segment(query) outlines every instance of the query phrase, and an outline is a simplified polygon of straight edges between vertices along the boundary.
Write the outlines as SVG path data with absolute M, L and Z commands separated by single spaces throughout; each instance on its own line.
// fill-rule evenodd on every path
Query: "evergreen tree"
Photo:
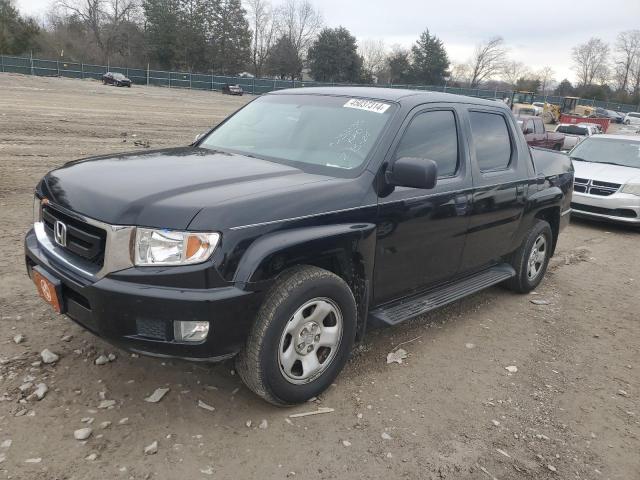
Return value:
M 411 65 L 409 58 L 409 51 L 402 49 L 396 49 L 388 56 L 387 62 L 389 73 L 389 79 L 391 83 L 405 83 L 409 81 Z
M 208 15 L 211 8 L 216 6 L 217 2 L 210 0 L 178 0 L 178 27 L 177 49 L 179 53 L 179 61 L 180 67 L 190 71 L 203 71 L 210 68 L 210 63 L 207 58 L 207 25 Z
M 301 77 L 301 73 L 303 66 L 302 59 L 298 56 L 298 51 L 293 43 L 288 36 L 282 36 L 276 42 L 271 49 L 267 58 L 266 65 L 266 69 L 271 74 L 283 78 L 289 78 L 293 80 Z
M 23 18 L 12 4 L 10 0 L 0 0 L 0 53 L 11 54 L 19 54 L 27 52 L 34 48 L 36 38 L 39 32 L 39 28 L 33 19 Z
M 570 96 L 574 94 L 575 90 L 571 83 L 568 79 L 563 79 L 560 83 L 554 92 L 554 95 L 563 96 Z
M 145 29 L 145 35 L 147 46 L 147 52 L 151 61 L 162 68 L 171 69 L 175 67 L 177 59 L 181 57 L 180 50 L 178 43 L 179 33 L 180 17 L 179 0 L 144 0 L 143 5 L 143 9 L 146 20 Z
M 310 48 L 308 54 L 309 65 L 313 78 L 319 81 L 346 82 L 360 82 L 362 75 L 362 58 L 357 52 L 356 38 L 344 27 L 339 27 L 334 29 L 326 28 L 321 31 L 317 39 Z
M 246 16 L 246 12 L 242 6 L 240 0 L 219 0 L 218 8 L 215 17 L 211 42 L 213 51 L 215 70 L 227 74 L 236 75 L 246 68 L 250 62 L 251 44 L 252 36 Z
M 435 85 L 444 83 L 444 79 L 448 76 L 448 69 L 450 64 L 447 53 L 441 40 L 433 34 L 432 36 L 427 28 L 420 36 L 418 40 L 411 50 L 412 60 L 410 74 L 412 82 L 428 85 Z

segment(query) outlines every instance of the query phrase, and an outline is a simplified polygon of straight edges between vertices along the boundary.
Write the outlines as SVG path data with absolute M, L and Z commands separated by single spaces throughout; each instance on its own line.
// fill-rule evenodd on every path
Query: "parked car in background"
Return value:
M 574 147 L 581 141 L 590 136 L 600 133 L 596 124 L 580 123 L 578 124 L 561 124 L 556 126 L 555 133 L 565 134 L 565 137 L 562 149 L 565 150 L 570 150 Z
M 97 335 L 138 353 L 203 361 L 221 361 L 235 356 L 238 374 L 255 393 L 276 405 L 300 404 L 328 389 L 347 361 L 355 341 L 362 341 L 369 325 L 393 326 L 498 283 L 520 293 L 532 292 L 541 282 L 562 230 L 569 222 L 574 169 L 568 155 L 528 147 L 509 108 L 496 102 L 449 94 L 380 88 L 312 87 L 275 91 L 256 98 L 189 146 L 90 158 L 69 163 L 48 173 L 35 189 L 34 225 L 25 238 L 26 267 L 40 293 L 51 306 Z M 51 337 L 60 326 L 50 325 Z
M 580 122 L 580 125 L 586 125 L 592 127 L 595 131 L 595 133 L 600 134 L 605 133 L 603 130 L 602 125 L 598 124 L 599 123 L 594 123 L 587 121 L 583 122 Z
M 601 108 L 603 107 L 596 107 L 591 116 L 597 118 L 606 118 L 610 119 L 611 123 L 622 123 L 624 116 L 621 116 L 616 112 L 612 110 Z
M 517 121 L 523 132 L 528 144 L 531 146 L 536 146 L 556 150 L 561 150 L 564 144 L 565 136 L 560 133 L 550 132 L 546 131 L 542 118 L 537 116 L 529 116 L 521 115 L 516 117 Z
M 627 113 L 623 121 L 624 125 L 640 125 L 640 112 L 631 112 Z
M 536 116 L 540 116 L 543 114 L 544 110 L 544 106 L 545 106 L 544 102 L 533 102 L 532 104 L 534 108 L 535 114 Z
M 607 110 L 613 123 L 622 124 L 624 119 L 624 114 L 620 114 L 620 113 L 613 110 Z
M 132 81 L 127 77 L 120 73 L 108 72 L 102 76 L 103 84 L 108 85 L 114 85 L 118 87 L 131 87 Z
M 237 95 L 242 96 L 244 92 L 241 86 L 236 84 L 235 85 L 229 84 L 227 84 L 222 87 L 222 93 L 224 94 L 233 95 Z
M 590 137 L 581 142 L 569 153 L 575 169 L 574 192 L 571 204 L 573 215 L 593 218 L 629 224 L 640 225 L 640 137 L 628 135 L 608 135 L 604 134 Z

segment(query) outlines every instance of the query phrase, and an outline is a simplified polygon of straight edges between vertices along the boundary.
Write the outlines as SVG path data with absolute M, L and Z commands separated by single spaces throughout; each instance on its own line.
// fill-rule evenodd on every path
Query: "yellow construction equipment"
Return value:
M 510 106 L 515 115 L 535 115 L 535 108 L 533 104 L 535 94 L 534 92 L 518 91 L 514 91 L 512 94 Z
M 595 114 L 595 107 L 583 105 L 578 105 L 579 97 L 563 97 L 561 105 L 556 105 L 545 102 L 543 113 L 543 121 L 546 123 L 559 123 L 561 115 L 565 114 L 568 115 L 573 115 L 585 117 L 589 117 Z

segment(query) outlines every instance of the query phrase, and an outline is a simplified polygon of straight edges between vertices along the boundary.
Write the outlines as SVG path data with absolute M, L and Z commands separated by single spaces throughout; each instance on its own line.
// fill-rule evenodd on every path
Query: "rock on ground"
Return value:
M 41 353 L 40 355 L 44 364 L 49 364 L 53 363 L 59 360 L 59 355 L 56 354 L 52 352 L 48 349 L 44 349 Z

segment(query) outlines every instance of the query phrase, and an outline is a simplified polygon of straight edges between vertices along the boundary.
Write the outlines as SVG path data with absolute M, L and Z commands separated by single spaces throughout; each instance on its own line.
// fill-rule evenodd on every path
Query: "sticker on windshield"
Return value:
M 390 106 L 389 104 L 374 101 L 370 100 L 358 99 L 351 99 L 342 106 L 342 107 L 359 109 L 381 114 L 385 112 Z

